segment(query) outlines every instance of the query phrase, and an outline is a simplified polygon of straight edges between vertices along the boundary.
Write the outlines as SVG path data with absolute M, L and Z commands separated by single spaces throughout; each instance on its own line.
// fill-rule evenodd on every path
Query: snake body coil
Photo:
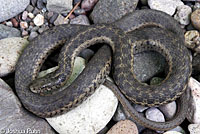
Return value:
M 184 40 L 183 32 L 175 20 L 166 14 L 158 11 L 150 10 L 141 10 L 127 15 L 113 24 L 98 24 L 90 26 L 70 25 L 64 25 L 56 26 L 43 33 L 32 41 L 24 51 L 20 57 L 16 67 L 15 82 L 16 91 L 24 106 L 33 113 L 41 117 L 50 117 L 70 110 L 78 105 L 90 95 L 91 95 L 100 84 L 103 84 L 111 69 L 111 53 L 108 46 L 103 46 L 91 60 L 80 75 L 68 88 L 56 91 L 54 94 L 47 96 L 41 96 L 40 94 L 34 93 L 29 89 L 29 84 L 33 90 L 38 87 L 47 89 L 54 90 L 65 82 L 71 73 L 71 69 L 75 58 L 81 50 L 97 43 L 105 43 L 111 47 L 113 54 L 113 77 L 116 84 L 125 96 L 134 103 L 150 106 L 158 106 L 172 101 L 180 97 L 185 91 L 191 71 L 191 63 L 188 51 L 184 46 Z M 151 50 L 156 51 L 162 54 L 166 59 L 169 65 L 169 72 L 162 84 L 149 86 L 144 84 L 137 80 L 135 75 L 133 72 L 134 54 Z M 59 65 L 59 69 L 45 77 L 40 79 L 35 79 L 43 63 L 51 51 L 52 51 L 65 41 L 65 44 L 62 48 L 60 55 Z M 138 119 L 138 116 L 133 116 L 133 118 L 143 125 L 152 129 L 161 130 L 167 130 L 181 123 L 184 119 L 186 112 L 187 104 L 183 104 L 185 105 L 179 108 L 181 115 L 176 117 L 176 121 L 172 121 L 166 126 L 157 124 L 157 126 L 153 125 L 146 120 Z M 130 108 L 126 106 L 127 102 L 118 93 L 115 87 L 110 86 L 125 108 Z M 181 103 L 186 102 L 181 99 Z M 132 109 L 128 111 L 133 113 Z

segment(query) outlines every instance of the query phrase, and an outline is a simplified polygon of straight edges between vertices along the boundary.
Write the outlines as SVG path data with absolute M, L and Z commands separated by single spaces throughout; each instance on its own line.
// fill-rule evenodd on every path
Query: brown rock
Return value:
M 15 18 L 12 18 L 11 21 L 14 27 L 18 27 L 19 23 L 18 22 Z
M 193 25 L 196 29 L 200 30 L 200 18 L 199 20 L 200 16 L 200 9 L 198 9 L 194 11 L 191 15 L 191 21 Z
M 108 134 L 138 134 L 138 129 L 135 123 L 129 120 L 123 120 L 121 121 L 120 121 L 111 128 L 107 133 Z

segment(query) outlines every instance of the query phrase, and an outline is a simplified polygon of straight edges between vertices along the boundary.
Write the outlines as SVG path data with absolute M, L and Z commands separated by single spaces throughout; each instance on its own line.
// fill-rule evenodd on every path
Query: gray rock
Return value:
M 176 112 L 177 106 L 175 101 L 172 102 L 161 106 L 159 108 L 165 116 L 167 120 L 168 119 L 172 119 Z
M 43 0 L 37 0 L 37 8 L 39 9 L 43 9 L 45 6 L 43 2 Z
M 38 36 L 38 33 L 36 32 L 31 32 L 28 39 L 30 41 L 34 39 L 34 38 Z
M 2 0 L 0 6 L 0 22 L 2 22 L 11 18 L 17 15 L 23 11 L 24 11 L 27 6 L 29 5 L 30 1 L 31 0 L 8 0 L 10 1 L 6 0 Z
M 81 4 L 81 8 L 85 10 L 86 11 L 90 11 L 92 8 L 93 10 L 93 8 L 98 1 L 99 0 L 83 0 Z
M 37 2 L 37 0 L 31 0 L 31 4 L 34 6 L 36 6 Z
M 13 25 L 11 21 L 7 21 L 6 24 L 6 26 L 12 27 Z
M 76 17 L 70 21 L 70 24 L 75 24 L 86 25 L 90 25 L 90 23 L 86 15 L 80 15 Z
M 182 5 L 177 7 L 177 11 L 174 17 L 180 24 L 184 25 L 188 25 L 190 22 L 190 15 L 192 12 L 192 11 L 191 7 L 190 7 L 186 5 Z
M 83 9 L 76 9 L 74 12 L 75 15 L 85 15 L 86 13 L 87 12 Z
M 90 16 L 94 23 L 110 23 L 115 21 L 119 19 L 126 14 L 130 12 L 134 11 L 137 5 L 139 0 L 114 0 L 116 1 L 110 0 L 100 0 L 95 6 Z
M 6 38 L 9 37 L 20 37 L 20 31 L 18 29 L 6 26 L 2 24 L 0 24 L 0 32 L 1 30 L 0 35 L 0 39 Z
M 27 133 L 31 133 L 31 132 L 44 134 L 46 133 L 51 134 L 55 134 L 55 133 L 49 125 L 44 119 L 40 118 L 37 117 L 29 113 L 25 110 L 23 108 L 17 97 L 14 94 L 11 88 L 1 79 L 0 80 L 0 91 L 1 89 L 0 96 L 1 96 L 0 99 L 1 103 L 0 108 L 1 117 L 0 115 L 0 129 L 2 133 L 11 133 L 11 131 L 17 131 L 14 133 L 22 133 L 20 132 Z
M 121 104 L 119 104 L 116 111 L 115 112 L 114 117 L 113 115 L 113 120 L 117 122 L 121 120 L 125 120 L 126 119 L 126 115 L 123 110 L 123 108 Z
M 58 13 L 62 13 L 64 11 L 70 11 L 72 8 L 73 7 L 72 4 L 73 1 L 71 0 L 47 0 L 47 7 L 48 11 L 52 11 Z
M 54 22 L 54 25 L 67 24 L 68 24 L 69 20 L 67 19 L 66 21 L 65 19 L 60 13 L 57 18 Z
M 145 114 L 146 118 L 152 121 L 159 122 L 165 122 L 165 120 L 164 116 L 161 111 L 154 107 L 153 107 L 149 109 L 145 112 Z
M 40 34 L 48 29 L 49 29 L 49 27 L 44 25 L 42 27 L 38 29 L 38 31 Z
M 151 52 L 146 52 L 144 53 L 140 53 L 135 55 L 134 60 L 135 64 L 134 62 L 134 72 L 138 80 L 141 80 L 139 81 L 144 82 L 151 79 L 151 78 L 157 74 L 158 74 L 164 71 L 166 66 L 165 58 L 161 55 L 159 53 Z
M 57 18 L 59 14 L 57 13 L 53 13 L 53 16 L 49 19 L 51 20 L 49 20 L 52 25 L 54 22 Z
M 164 12 L 172 16 L 175 12 L 177 7 L 185 4 L 180 0 L 148 0 L 148 5 L 149 5 L 151 9 L 159 10 Z
M 35 9 L 34 8 L 32 5 L 28 5 L 26 9 L 26 11 L 31 12 Z
M 143 112 L 147 109 L 149 108 L 141 105 L 134 104 L 134 109 L 135 107 L 136 111 L 141 112 Z
M 35 15 L 36 15 L 41 12 L 40 11 L 39 9 L 35 7 L 32 13 Z

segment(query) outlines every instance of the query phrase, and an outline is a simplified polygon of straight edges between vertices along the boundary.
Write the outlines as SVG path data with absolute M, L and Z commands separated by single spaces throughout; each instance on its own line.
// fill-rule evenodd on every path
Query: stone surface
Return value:
M 200 18 L 199 20 L 200 14 L 200 9 L 198 9 L 194 11 L 191 15 L 191 21 L 194 27 L 198 30 L 200 30 Z
M 135 123 L 129 120 L 122 120 L 124 121 L 120 121 L 111 128 L 107 133 L 108 134 L 138 134 L 138 130 L 137 127 Z
M 188 84 L 188 88 L 192 89 L 191 90 L 191 95 L 189 103 L 190 108 L 189 106 L 189 108 L 188 117 L 187 117 L 190 122 L 193 123 L 200 123 L 200 83 L 198 81 L 191 77 Z
M 28 23 L 26 21 L 22 21 L 20 22 L 20 26 L 23 30 L 24 29 L 28 28 Z
M 138 112 L 143 112 L 147 109 L 149 108 L 141 105 L 134 104 L 133 108 L 134 107 Z
M 190 134 L 200 134 L 200 124 L 191 124 L 188 126 L 188 130 L 190 131 Z
M 31 0 L 8 0 L 10 1 L 6 0 L 2 0 L 0 6 L 0 22 L 2 22 L 11 18 L 17 15 L 23 11 L 24 11 L 27 6 L 29 5 L 30 1 Z
M 159 122 L 165 122 L 165 120 L 164 116 L 161 111 L 154 107 L 150 108 L 145 112 L 145 114 L 146 118 L 152 121 Z
M 32 19 L 34 18 L 34 14 L 32 13 L 28 13 L 28 17 Z
M 45 120 L 41 118 L 39 118 L 26 111 L 22 106 L 18 99 L 15 95 L 10 87 L 1 79 L 0 80 L 0 102 L 1 100 L 0 107 L 0 114 L 1 112 L 0 121 L 0 133 L 8 133 L 12 134 L 17 133 L 15 134 L 24 133 L 31 133 L 51 134 L 55 134 L 55 132 L 53 130 Z
M 6 26 L 2 24 L 0 24 L 0 32 L 1 30 L 0 35 L 0 40 L 8 37 L 20 37 L 20 31 L 18 29 Z
M 26 8 L 26 11 L 31 12 L 35 9 L 34 8 L 32 5 L 28 5 Z
M 37 14 L 35 18 L 34 17 L 33 21 L 36 26 L 40 26 L 44 24 L 44 16 L 40 14 Z
M 26 11 L 25 10 L 22 14 L 22 20 L 26 20 L 28 16 L 28 12 Z
M 124 112 L 121 104 L 119 104 L 115 113 L 113 117 L 113 120 L 117 122 L 123 120 L 127 119 L 126 118 L 126 116 Z
M 13 25 L 11 21 L 7 21 L 6 24 L 6 26 L 12 27 Z
M 86 99 L 82 104 L 70 111 L 62 115 L 55 117 L 50 118 L 46 118 L 49 123 L 58 133 L 77 134 L 97 133 L 105 127 L 112 117 L 117 107 L 118 101 L 117 99 L 112 92 L 106 87 L 102 85 L 97 89 L 96 89 L 95 93 Z M 80 73 L 80 69 L 78 74 L 77 72 L 75 76 L 76 76 Z M 73 80 L 66 85 L 64 86 L 66 86 L 73 81 Z M 81 64 L 80 63 L 79 60 L 77 63 Z M 76 64 L 75 67 L 77 66 Z
M 90 23 L 86 15 L 80 15 L 76 17 L 72 19 L 71 18 L 70 24 L 75 24 L 86 25 L 90 25 Z
M 189 30 L 191 31 L 187 31 L 184 36 L 185 36 L 185 40 L 186 44 L 185 42 L 186 47 L 187 47 L 194 50 L 195 49 L 199 46 L 200 42 L 200 36 L 198 31 L 196 30 Z
M 0 40 L 0 56 L 1 54 L 0 59 L 0 77 L 4 76 L 14 71 L 15 69 L 15 67 L 17 60 L 22 52 L 22 51 L 24 48 L 28 43 L 29 42 L 25 39 L 18 37 L 10 37 L 12 38 L 7 38 Z
M 67 19 L 66 21 L 65 19 L 60 13 L 57 18 L 54 22 L 54 25 L 67 24 L 68 24 L 69 20 Z
M 172 16 L 175 12 L 177 7 L 185 4 L 180 0 L 148 0 L 148 5 L 149 5 L 151 9 L 159 10 L 164 12 Z
M 173 131 L 180 132 L 182 134 L 186 134 L 186 133 L 183 129 L 182 127 L 178 126 L 168 131 Z
M 168 119 L 172 119 L 173 117 L 176 113 L 177 106 L 175 101 L 172 102 L 161 106 L 159 108 L 165 116 L 167 120 Z
M 38 33 L 33 31 L 33 32 L 30 33 L 28 40 L 30 41 L 34 39 L 34 38 L 38 36 Z
M 50 11 L 58 13 L 60 13 L 64 11 L 68 12 L 69 11 L 71 10 L 73 6 L 72 7 L 72 2 L 74 1 L 70 0 L 47 0 L 47 10 Z
M 81 8 L 85 10 L 86 11 L 90 11 L 92 8 L 93 10 L 93 8 L 95 5 L 99 0 L 83 0 L 81 4 Z
M 141 80 L 139 81 L 144 82 L 151 79 L 151 78 L 157 74 L 158 74 L 164 71 L 166 66 L 165 58 L 161 55 L 159 53 L 151 52 L 145 52 L 141 53 L 134 55 L 134 72 L 138 80 Z
M 99 0 L 97 4 L 95 6 L 90 16 L 93 22 L 96 23 L 110 23 L 115 21 L 119 19 L 126 14 L 130 12 L 134 11 L 137 5 L 139 0 L 122 0 L 124 1 L 118 0 L 114 0 L 116 1 L 110 0 Z
M 192 12 L 192 11 L 191 7 L 190 7 L 186 5 L 180 5 L 182 6 L 178 6 L 176 10 L 177 10 L 176 15 L 175 13 L 174 17 L 180 24 L 184 25 L 188 25 L 190 22 L 190 16 Z

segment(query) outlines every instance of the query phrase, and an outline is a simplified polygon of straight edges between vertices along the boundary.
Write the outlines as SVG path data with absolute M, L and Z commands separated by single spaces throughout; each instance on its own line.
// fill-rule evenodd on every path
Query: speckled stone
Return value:
M 192 12 L 192 8 L 186 5 L 180 5 L 182 6 L 178 6 L 176 10 L 177 10 L 176 15 L 175 13 L 174 17 L 180 24 L 184 25 L 188 25 L 190 22 L 190 16 Z
M 137 127 L 135 123 L 129 120 L 122 120 L 124 121 L 120 121 L 111 128 L 107 133 L 108 134 L 138 134 L 138 130 Z
M 198 31 L 196 30 L 192 30 L 188 31 L 184 34 L 185 38 L 185 42 L 187 43 L 185 43 L 186 47 L 187 47 L 194 50 L 200 43 L 200 36 Z
M 200 14 L 200 9 L 198 9 L 194 11 L 191 15 L 191 21 L 194 27 L 198 30 L 200 30 L 200 18 L 199 20 Z
M 7 38 L 0 40 L 0 77 L 8 75 L 8 74 L 13 72 L 15 69 L 15 67 L 17 60 L 22 52 L 22 51 L 24 48 L 28 43 L 29 42 L 25 39 L 18 37 L 10 37 L 12 38 Z
M 191 124 L 188 126 L 188 130 L 190 131 L 190 134 L 200 134 L 200 124 Z

